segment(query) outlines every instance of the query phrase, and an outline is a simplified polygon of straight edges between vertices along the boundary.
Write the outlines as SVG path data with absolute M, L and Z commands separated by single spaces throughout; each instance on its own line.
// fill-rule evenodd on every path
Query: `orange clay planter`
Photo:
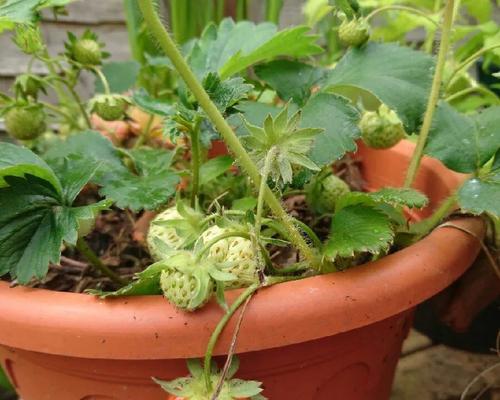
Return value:
M 240 377 L 263 381 L 266 396 L 273 400 L 387 400 L 402 343 L 411 324 L 413 308 L 449 285 L 467 269 L 479 251 L 479 243 L 471 236 L 454 228 L 442 227 L 414 245 L 375 262 L 340 273 L 335 273 L 277 285 L 260 291 L 250 302 L 241 330 L 237 347 L 241 360 Z M 56 292 L 18 287 L 10 289 L 7 283 L 0 283 L 0 361 L 23 400 L 164 400 L 168 396 L 151 380 L 152 376 L 167 380 L 187 374 L 184 359 L 203 355 L 211 332 L 222 315 L 222 310 L 214 303 L 193 314 L 179 312 L 159 296 L 100 300 L 88 295 Z M 403 142 L 391 150 L 377 151 L 361 147 L 358 154 L 363 163 L 364 176 L 370 188 L 400 185 L 413 148 L 409 142 Z M 449 171 L 437 161 L 425 158 L 416 186 L 428 194 L 434 206 L 459 183 L 461 177 Z M 479 235 L 483 235 L 484 225 L 476 218 L 463 218 L 454 223 Z M 223 333 L 215 354 L 223 354 L 228 347 L 234 326 L 233 320 Z M 240 291 L 230 291 L 227 296 L 231 302 Z

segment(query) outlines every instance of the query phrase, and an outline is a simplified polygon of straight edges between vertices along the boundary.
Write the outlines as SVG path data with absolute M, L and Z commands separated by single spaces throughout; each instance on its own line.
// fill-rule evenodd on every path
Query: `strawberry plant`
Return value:
M 452 52 L 455 0 L 448 0 L 441 11 L 391 5 L 369 10 L 352 1 L 308 3 L 308 24 L 335 23 L 339 45 L 334 52 L 329 30 L 324 44 L 330 55 L 318 44 L 322 39 L 305 25 L 279 30 L 275 24 L 218 18 L 204 28 L 200 35 L 179 48 L 164 27 L 152 0 L 139 0 L 132 5 L 164 54 L 137 51 L 148 47 L 144 42 L 133 49 L 142 64 L 128 88 L 119 88 L 113 81 L 114 64 L 107 63 L 103 43 L 89 30 L 79 37 L 69 33 L 64 53 L 50 56 L 38 25 L 41 7 L 56 7 L 58 13 L 67 1 L 4 2 L 0 6 L 0 29 L 15 29 L 14 39 L 19 49 L 45 65 L 48 73 L 41 77 L 29 70 L 17 79 L 10 93 L 0 96 L 6 129 L 12 143 L 0 142 L 0 274 L 15 283 L 43 286 L 47 272 L 57 273 L 63 259 L 93 266 L 91 284 L 82 288 L 101 298 L 160 294 L 182 312 L 195 312 L 214 299 L 226 312 L 211 336 L 203 363 L 189 361 L 190 376 L 158 384 L 173 396 L 192 399 L 263 399 L 259 382 L 235 380 L 234 344 L 221 372 L 212 363 L 213 348 L 230 318 L 242 306 L 241 319 L 248 301 L 260 289 L 284 282 L 343 270 L 382 257 L 420 239 L 455 213 L 475 214 L 498 223 L 500 186 L 500 117 L 497 98 L 466 111 L 457 103 L 459 79 L 468 79 L 463 69 L 484 53 L 494 58 L 493 47 L 482 47 L 456 66 L 457 55 Z M 340 174 L 341 165 L 353 165 L 352 156 L 360 141 L 374 149 L 389 149 L 408 136 L 417 143 L 402 187 L 386 187 L 373 192 L 364 191 L 356 174 Z M 438 54 L 374 40 L 383 28 L 371 26 L 372 18 L 387 11 L 403 12 L 441 29 Z M 408 221 L 405 212 L 427 206 L 428 198 L 413 187 L 424 154 L 434 157 L 456 172 L 468 174 L 461 185 L 428 217 L 418 222 Z M 89 101 L 81 99 L 75 89 L 80 75 L 94 75 L 100 89 Z M 282 1 L 268 1 L 268 19 L 276 22 Z M 192 36 L 193 30 L 173 26 L 180 42 Z M 226 290 L 243 289 L 233 304 L 226 304 Z M 44 92 L 55 95 L 56 104 L 41 99 Z M 133 272 L 123 273 L 121 263 L 130 263 Z

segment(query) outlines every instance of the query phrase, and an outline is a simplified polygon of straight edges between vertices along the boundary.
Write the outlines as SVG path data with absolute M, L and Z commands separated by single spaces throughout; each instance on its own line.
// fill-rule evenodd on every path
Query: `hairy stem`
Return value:
M 88 261 L 94 268 L 115 282 L 121 285 L 125 285 L 127 282 L 119 276 L 101 261 L 99 257 L 95 253 L 88 245 L 86 241 L 82 238 L 79 238 L 77 241 L 76 247 L 80 252 Z
M 46 48 L 43 53 L 40 57 L 36 57 L 40 60 L 47 66 L 49 73 L 55 77 L 59 77 L 59 73 L 57 71 L 53 61 L 50 56 Z M 63 103 L 68 100 L 68 97 L 64 91 L 63 87 L 57 81 L 53 87 L 59 99 L 59 102 Z
M 481 93 L 485 95 L 494 98 L 497 102 L 498 100 L 496 94 L 483 87 L 478 85 L 479 86 L 473 86 L 459 91 L 450 95 L 445 98 L 446 101 L 449 102 L 453 101 L 468 94 L 476 92 Z
M 423 152 L 430 130 L 436 106 L 440 96 L 440 89 L 442 81 L 444 68 L 450 43 L 451 30 L 453 25 L 454 9 L 455 0 L 448 0 L 445 8 L 442 35 L 436 67 L 429 98 L 422 125 L 415 150 L 412 157 L 407 173 L 404 184 L 406 188 L 411 187 L 415 179 L 423 156 Z
M 104 92 L 107 96 L 108 95 L 111 93 L 110 87 L 108 81 L 102 72 L 100 68 L 96 67 L 95 67 L 91 69 L 94 72 L 101 82 L 103 86 Z
M 454 210 L 456 206 L 457 199 L 456 192 L 444 200 L 439 207 L 435 210 L 431 216 L 417 223 L 419 233 L 415 239 L 418 240 L 425 236 L 431 231 L 445 218 Z
M 200 119 L 197 119 L 190 134 L 191 138 L 191 170 L 192 174 L 191 197 L 191 207 L 194 208 L 196 204 L 197 199 L 199 195 L 200 177 L 200 166 L 201 162 L 200 143 Z
M 60 115 L 65 118 L 68 122 L 72 122 L 73 118 L 72 116 L 59 107 L 57 107 L 47 102 L 41 101 L 39 99 L 38 103 L 42 104 L 44 107 Z
M 439 27 L 439 24 L 430 17 L 424 12 L 418 9 L 412 7 L 396 5 L 387 5 L 389 6 L 384 6 L 376 9 L 366 16 L 366 21 L 371 19 L 380 13 L 391 10 L 396 10 L 403 11 L 417 15 L 426 18 L 430 22 Z
M 219 322 L 213 332 L 208 343 L 204 361 L 204 375 L 206 388 L 209 393 L 212 391 L 211 372 L 211 362 L 213 351 L 221 333 L 233 315 L 237 310 L 253 293 L 259 289 L 260 285 L 256 283 L 245 289 L 231 305 L 228 311 Z
M 210 99 L 207 93 L 192 71 L 168 33 L 162 24 L 155 10 L 152 0 L 138 0 L 146 22 L 148 26 L 171 61 L 201 106 L 224 139 L 228 146 L 235 155 L 239 164 L 252 180 L 257 187 L 260 185 L 260 173 L 234 132 L 215 105 Z M 319 259 L 309 247 L 293 224 L 280 202 L 274 195 L 270 188 L 266 185 L 264 197 L 268 205 L 276 216 L 281 219 L 289 234 L 291 242 L 297 247 L 313 268 L 320 269 L 321 267 Z
M 255 234 L 258 241 L 262 224 L 262 217 L 264 205 L 264 197 L 265 191 L 267 184 L 267 180 L 270 173 L 272 164 L 276 156 L 277 148 L 273 146 L 269 151 L 266 156 L 261 178 L 258 196 L 256 217 L 255 222 Z

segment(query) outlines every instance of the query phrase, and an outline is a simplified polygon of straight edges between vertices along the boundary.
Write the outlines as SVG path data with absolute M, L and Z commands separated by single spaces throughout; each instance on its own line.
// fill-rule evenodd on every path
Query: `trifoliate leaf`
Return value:
M 465 115 L 460 113 L 445 102 L 441 102 L 437 108 L 433 123 L 425 149 L 426 153 L 441 160 L 447 167 L 458 172 L 469 173 L 478 171 L 496 152 L 500 147 L 500 107 L 491 107 L 474 115 Z
M 324 85 L 324 90 L 334 91 L 338 88 L 349 87 L 365 90 L 376 96 L 379 100 L 395 110 L 403 122 L 408 133 L 415 132 L 420 123 L 423 114 L 430 89 L 434 64 L 433 58 L 422 52 L 392 44 L 376 43 L 372 42 L 360 48 L 351 48 L 329 74 Z
M 486 212 L 500 217 L 500 151 L 498 151 L 491 169 L 487 174 L 482 174 L 478 177 L 472 178 L 465 182 L 458 193 L 458 200 L 462 209 L 473 214 L 480 214 Z
M 30 174 L 33 166 L 29 165 L 22 174 L 22 164 L 15 169 L 11 168 L 13 175 L 3 173 L 4 186 L 0 188 L 0 206 L 2 210 L 0 217 L 0 276 L 8 272 L 22 284 L 28 283 L 33 277 L 43 278 L 47 272 L 49 263 L 59 263 L 61 247 L 63 242 L 74 245 L 78 236 L 78 223 L 79 219 L 93 215 L 95 207 L 99 208 L 99 204 L 81 207 L 73 207 L 72 203 L 79 191 L 87 182 L 91 178 L 97 167 L 87 163 L 78 165 L 78 171 L 73 170 L 76 165 L 71 166 L 68 160 L 67 169 L 63 171 L 57 182 L 63 182 L 62 190 L 54 187 L 52 181 Z M 54 172 L 49 173 L 45 175 L 54 176 Z
M 272 59 L 279 56 L 302 57 L 318 53 L 322 51 L 320 47 L 314 44 L 316 36 L 306 34 L 310 28 L 302 26 L 291 28 L 278 32 L 276 26 L 270 23 L 262 23 L 257 25 L 248 21 L 234 22 L 230 19 L 224 19 L 219 26 L 209 25 L 204 31 L 200 39 L 194 42 L 188 61 L 198 77 L 202 79 L 210 72 L 218 72 L 223 80 L 241 71 L 254 64 Z
M 316 136 L 313 146 L 309 154 L 310 158 L 317 164 L 321 166 L 331 163 L 340 158 L 347 152 L 356 150 L 356 145 L 355 140 L 360 137 L 360 133 L 357 123 L 360 117 L 359 112 L 344 98 L 332 94 L 322 93 L 311 98 L 303 108 L 301 126 L 308 127 L 322 128 L 324 131 Z
M 216 73 L 211 72 L 204 78 L 203 85 L 210 97 L 220 111 L 225 112 L 227 108 L 232 106 L 241 100 L 247 98 L 247 94 L 252 90 L 253 86 L 249 84 L 244 84 L 244 79 L 239 77 L 228 79 L 222 81 Z
M 356 253 L 367 252 L 374 254 L 384 250 L 388 249 L 393 240 L 394 235 L 389 218 L 382 211 L 378 210 L 373 207 L 361 204 L 346 207 L 333 215 L 331 227 L 331 235 L 325 247 L 325 254 L 330 257 L 334 258 L 338 256 L 343 257 L 348 257 L 352 256 Z
M 101 194 L 115 201 L 116 205 L 121 208 L 128 208 L 134 211 L 138 211 L 142 209 L 152 210 L 157 208 L 166 203 L 175 192 L 180 178 L 169 168 L 173 153 L 168 151 L 159 149 L 137 149 L 130 152 L 133 161 L 135 162 L 137 173 L 122 169 L 114 171 L 104 176 L 100 183 L 102 186 L 100 190 Z
M 276 60 L 269 63 L 261 65 L 255 67 L 255 72 L 258 77 L 266 82 L 269 86 L 275 90 L 280 98 L 286 101 L 291 100 L 302 106 L 311 95 L 311 90 L 325 74 L 324 70 L 302 62 L 287 60 Z

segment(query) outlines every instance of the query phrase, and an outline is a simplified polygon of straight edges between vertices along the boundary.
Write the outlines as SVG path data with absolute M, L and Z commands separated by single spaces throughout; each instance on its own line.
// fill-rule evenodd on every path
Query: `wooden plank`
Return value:
M 67 16 L 57 16 L 58 21 L 70 22 L 78 24 L 88 24 L 93 25 L 105 23 L 122 23 L 125 21 L 125 17 L 123 9 L 123 0 L 80 0 L 72 3 L 67 6 L 68 14 Z M 54 21 L 55 19 L 53 14 L 49 9 L 43 12 L 44 20 L 49 21 Z

